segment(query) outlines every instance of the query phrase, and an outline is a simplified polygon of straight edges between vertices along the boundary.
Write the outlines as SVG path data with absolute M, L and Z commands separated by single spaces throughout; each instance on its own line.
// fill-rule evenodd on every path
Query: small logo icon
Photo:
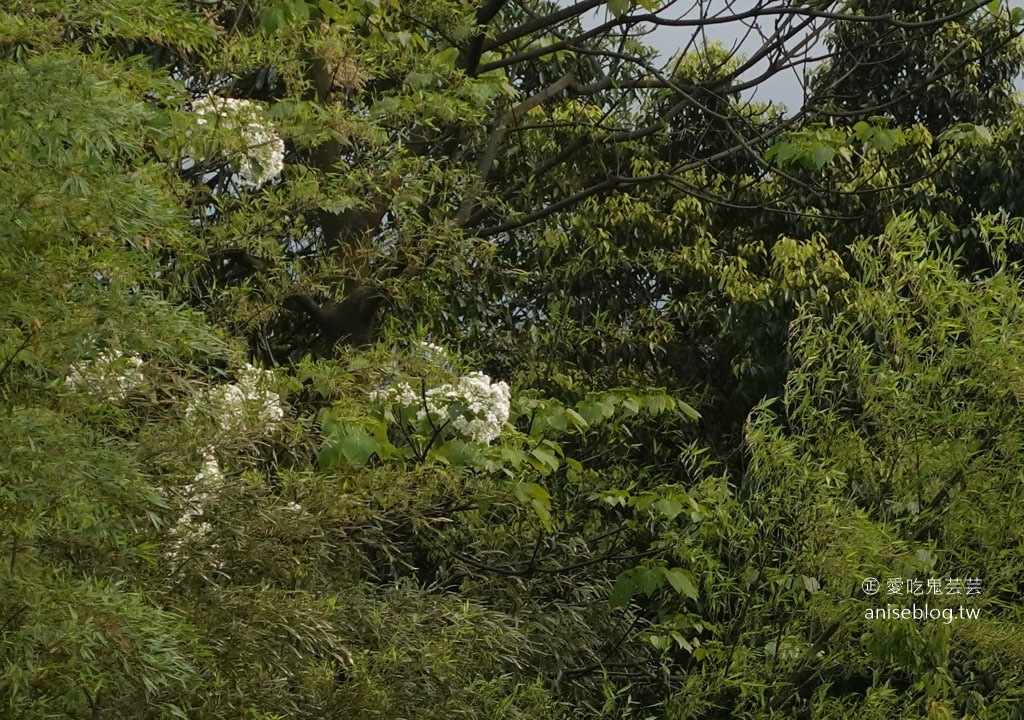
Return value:
M 874 595 L 880 590 L 880 583 L 876 578 L 872 577 L 865 578 L 862 583 L 862 588 L 865 594 L 870 595 Z

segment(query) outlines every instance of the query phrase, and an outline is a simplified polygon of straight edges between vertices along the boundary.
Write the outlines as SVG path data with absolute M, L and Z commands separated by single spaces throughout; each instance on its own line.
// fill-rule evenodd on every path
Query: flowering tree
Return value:
M 983 284 L 985 272 L 1015 273 L 1018 227 L 989 221 L 954 224 L 961 178 L 977 210 L 1011 208 L 1019 121 L 1000 128 L 895 126 L 870 114 L 888 100 L 914 105 L 915 88 L 853 108 L 842 62 L 871 55 L 865 29 L 910 37 L 919 53 L 952 53 L 997 95 L 972 105 L 1002 118 L 1006 72 L 1019 58 L 1013 14 L 999 4 L 952 3 L 869 16 L 854 2 L 720 4 L 675 16 L 672 2 L 399 2 L 19 0 L 0 9 L 0 403 L 0 714 L 10 718 L 549 717 L 837 717 L 922 708 L 935 717 L 1009 709 L 1021 701 L 1017 642 L 975 650 L 935 633 L 873 633 L 870 648 L 832 627 L 853 603 L 838 571 L 961 552 L 994 573 L 985 549 L 950 549 L 978 530 L 1003 558 L 1015 552 L 1012 522 L 989 526 L 961 507 L 942 515 L 957 523 L 941 539 L 926 516 L 962 487 L 979 494 L 988 517 L 1012 487 L 1013 398 L 997 392 L 980 405 L 969 382 L 943 406 L 921 337 L 989 348 L 1014 335 L 984 314 L 993 307 L 1014 317 L 1016 285 Z M 790 112 L 746 102 L 743 88 L 811 60 L 816 36 L 856 39 L 833 44 L 811 107 Z M 774 29 L 749 59 L 700 39 L 709 26 L 760 19 Z M 946 240 L 956 229 L 979 234 L 965 281 L 945 259 L 935 275 L 921 227 Z M 970 382 L 1016 386 L 1013 352 L 955 356 L 943 368 L 972 371 Z M 858 233 L 881 239 L 893 215 L 912 208 L 908 246 L 888 257 L 850 248 Z M 934 449 L 974 480 L 927 488 L 913 461 Z M 659 64 L 635 30 L 656 24 L 680 29 L 683 53 Z M 1006 594 L 990 601 L 993 620 L 977 637 L 1020 632 Z M 870 396 L 888 401 L 848 435 L 847 405 Z M 910 381 L 932 393 L 924 415 L 903 410 L 898 390 Z M 835 533 L 812 522 L 835 516 L 852 548 L 840 559 L 827 547 Z M 900 462 L 885 486 L 870 451 L 879 442 Z M 956 408 L 969 409 L 973 446 L 954 443 Z M 935 79 L 953 83 L 948 64 L 900 62 L 868 72 L 928 66 Z M 863 674 L 880 660 L 905 696 Z M 787 413 L 774 416 L 757 400 L 784 390 Z M 906 281 L 877 290 L 877 275 L 891 265 Z M 894 321 L 866 350 L 851 341 Z M 998 493 L 975 480 L 992 470 Z M 919 428 L 944 442 L 920 444 Z

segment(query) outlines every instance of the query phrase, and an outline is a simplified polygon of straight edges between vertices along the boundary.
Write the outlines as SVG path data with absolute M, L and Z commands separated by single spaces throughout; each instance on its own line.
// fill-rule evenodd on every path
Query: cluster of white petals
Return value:
M 449 372 L 454 371 L 454 366 L 453 357 L 447 349 L 437 344 L 425 341 L 421 341 L 419 345 L 422 356 L 427 362 L 439 367 Z
M 285 148 L 283 140 L 277 135 L 270 123 L 263 119 L 259 105 L 248 100 L 208 95 L 197 99 L 192 103 L 193 111 L 200 116 L 196 121 L 198 125 L 205 125 L 210 118 L 218 126 L 238 133 L 243 149 L 239 157 L 235 159 L 234 165 L 242 185 L 256 189 L 282 173 Z
M 199 403 L 190 404 L 186 411 L 186 417 L 193 418 L 201 414 L 215 418 L 223 432 L 230 435 L 263 434 L 272 432 L 285 415 L 279 395 L 270 389 L 274 374 L 247 364 L 240 372 L 237 383 L 219 386 L 209 391 Z
M 83 387 L 110 402 L 124 399 L 134 390 L 141 386 L 145 379 L 141 369 L 143 362 L 138 355 L 126 355 L 117 349 L 106 351 L 90 361 L 73 364 L 65 380 L 68 384 L 78 387 Z
M 455 383 L 449 383 L 420 392 L 404 381 L 375 394 L 376 398 L 409 407 L 419 406 L 418 420 L 426 420 L 429 411 L 430 421 L 440 425 L 446 423 L 462 436 L 481 444 L 489 444 L 500 435 L 509 416 L 511 396 L 509 386 L 504 381 L 494 382 L 487 374 L 475 372 L 459 378 Z
M 446 360 L 450 358 L 450 356 L 446 349 L 437 344 L 426 341 L 421 341 L 419 344 L 424 358 L 428 360 Z
M 213 449 L 208 447 L 204 452 L 204 464 L 192 483 L 181 488 L 182 512 L 170 533 L 172 539 L 165 556 L 172 562 L 179 563 L 186 554 L 184 550 L 188 543 L 198 541 L 212 530 L 211 524 L 203 519 L 204 513 L 204 506 L 223 482 L 223 475 Z
M 212 448 L 208 448 L 203 452 L 204 464 L 202 468 L 196 476 L 194 482 L 196 486 L 204 487 L 219 487 L 223 482 L 224 478 L 217 459 Z M 187 490 L 194 486 L 186 486 Z

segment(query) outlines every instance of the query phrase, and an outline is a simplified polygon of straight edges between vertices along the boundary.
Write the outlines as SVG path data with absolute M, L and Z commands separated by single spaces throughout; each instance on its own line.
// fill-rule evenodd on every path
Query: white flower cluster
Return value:
M 494 382 L 487 374 L 475 372 L 459 378 L 454 384 L 449 383 L 426 390 L 422 395 L 405 382 L 399 383 L 385 390 L 375 393 L 375 398 L 397 403 L 407 407 L 421 406 L 417 418 L 426 421 L 428 411 L 431 421 L 440 425 L 450 420 L 450 426 L 461 435 L 477 443 L 489 444 L 500 435 L 509 416 L 511 396 L 509 386 L 504 381 Z M 423 402 L 425 396 L 426 408 Z
M 166 554 L 167 559 L 174 563 L 178 563 L 183 559 L 185 544 L 201 539 L 212 531 L 212 525 L 205 520 L 197 521 L 204 516 L 204 505 L 211 497 L 214 491 L 223 484 L 223 475 L 213 449 L 208 447 L 203 453 L 204 465 L 195 478 L 192 484 L 182 487 L 183 511 L 170 533 L 172 540 Z
M 213 447 L 207 447 L 203 452 L 203 465 L 191 484 L 183 486 L 180 491 L 182 510 L 174 526 L 169 531 L 170 538 L 165 557 L 171 564 L 179 569 L 190 554 L 189 547 L 196 548 L 204 543 L 204 538 L 212 532 L 213 526 L 205 517 L 205 507 L 224 485 L 224 477 Z M 305 515 L 305 510 L 299 503 L 291 501 L 280 508 L 286 512 L 295 515 Z M 225 569 L 225 562 L 214 562 L 212 566 L 219 570 Z M 217 543 L 213 543 L 208 546 L 212 551 L 219 547 Z
M 190 404 L 186 410 L 186 417 L 192 418 L 198 415 L 205 415 L 217 418 L 221 430 L 228 435 L 247 434 L 251 432 L 270 433 L 285 416 L 279 394 L 268 389 L 274 374 L 247 364 L 240 373 L 238 383 L 219 386 L 209 391 L 199 404 Z
M 253 189 L 257 189 L 282 173 L 285 147 L 281 138 L 277 135 L 272 126 L 263 119 L 258 105 L 248 100 L 207 95 L 192 102 L 193 111 L 198 114 L 197 124 L 205 126 L 208 117 L 214 117 L 217 125 L 239 133 L 243 146 L 242 154 L 234 163 L 242 184 Z
M 124 399 L 134 390 L 142 385 L 145 379 L 141 369 L 143 362 L 138 355 L 126 355 L 117 349 L 106 351 L 90 361 L 73 364 L 65 380 L 68 384 L 78 387 L 84 386 L 92 392 L 110 402 Z
M 440 367 L 450 372 L 454 371 L 454 365 L 452 356 L 447 349 L 437 344 L 425 341 L 421 341 L 419 345 L 422 356 L 427 362 Z
M 428 360 L 446 360 L 450 357 L 446 349 L 437 344 L 425 341 L 421 341 L 419 344 L 424 358 Z

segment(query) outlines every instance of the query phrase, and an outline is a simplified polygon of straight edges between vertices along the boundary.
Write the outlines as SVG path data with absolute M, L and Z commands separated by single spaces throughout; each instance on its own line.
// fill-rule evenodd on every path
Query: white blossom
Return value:
M 450 373 L 454 371 L 454 360 L 452 355 L 447 349 L 440 345 L 426 341 L 421 341 L 419 345 L 422 356 L 427 362 L 439 367 Z
M 191 484 L 181 487 L 182 511 L 174 527 L 170 529 L 171 541 L 165 555 L 172 562 L 177 563 L 181 561 L 186 545 L 197 541 L 212 531 L 212 525 L 204 519 L 204 507 L 216 491 L 223 483 L 224 478 L 213 448 L 203 450 L 203 465 Z
M 186 417 L 192 418 L 198 415 L 205 415 L 216 418 L 221 431 L 230 435 L 255 433 L 264 434 L 272 432 L 285 415 L 279 395 L 268 388 L 274 374 L 247 364 L 240 373 L 237 383 L 219 386 L 209 391 L 199 403 L 190 404 L 186 411 Z
M 374 390 L 370 394 L 372 399 L 376 401 L 383 401 L 395 403 L 404 406 L 412 406 L 420 403 L 420 394 L 416 391 L 407 383 L 402 382 Z
M 275 132 L 272 125 L 264 119 L 259 105 L 248 100 L 207 95 L 192 102 L 193 111 L 199 116 L 195 123 L 205 126 L 210 118 L 218 126 L 236 132 L 239 137 L 241 148 L 240 155 L 232 160 L 242 185 L 257 189 L 282 173 L 285 148 L 284 142 Z
M 110 402 L 124 399 L 134 390 L 141 386 L 146 381 L 141 370 L 144 361 L 137 355 L 126 355 L 117 349 L 106 351 L 90 361 L 73 364 L 65 380 L 68 384 L 78 387 L 83 387 Z
M 426 420 L 429 414 L 431 422 L 439 425 L 448 422 L 451 428 L 464 437 L 481 444 L 489 444 L 500 435 L 509 416 L 511 395 L 509 387 L 504 381 L 494 382 L 486 373 L 474 372 L 457 380 L 454 384 L 450 383 L 418 392 L 407 383 L 398 383 L 389 388 L 374 393 L 375 399 L 393 402 L 406 407 L 421 407 L 417 416 L 420 421 Z
M 194 481 L 196 485 L 203 486 L 220 486 L 223 482 L 224 478 L 213 448 L 206 448 L 203 453 L 204 464 L 202 468 L 196 476 Z

